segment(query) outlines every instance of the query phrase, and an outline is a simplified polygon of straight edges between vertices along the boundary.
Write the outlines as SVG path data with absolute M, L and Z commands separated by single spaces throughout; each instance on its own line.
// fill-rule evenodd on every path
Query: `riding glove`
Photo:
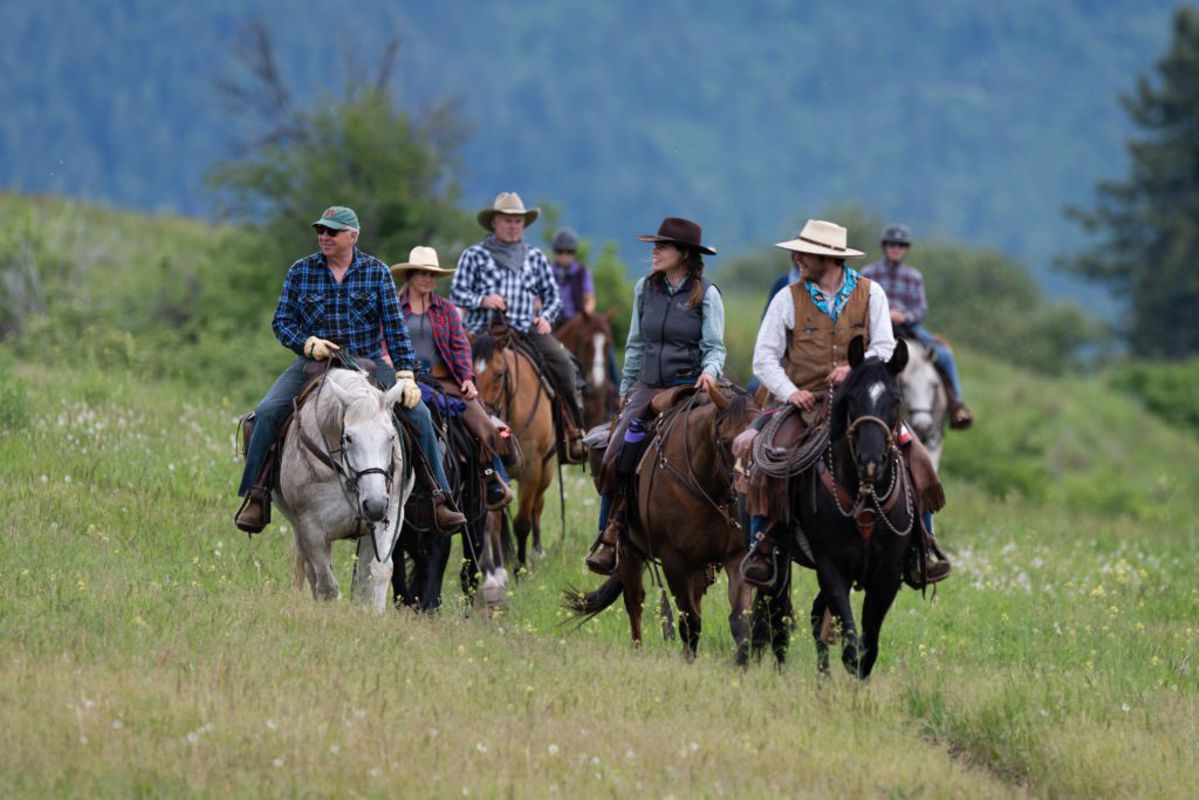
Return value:
M 402 391 L 400 401 L 404 408 L 409 409 L 414 408 L 421 399 L 421 392 L 414 378 L 414 373 L 409 370 L 396 371 L 396 385 L 401 387 Z
M 326 359 L 335 351 L 340 349 L 338 345 L 330 341 L 314 336 L 310 336 L 305 343 L 303 351 L 306 356 L 319 361 Z

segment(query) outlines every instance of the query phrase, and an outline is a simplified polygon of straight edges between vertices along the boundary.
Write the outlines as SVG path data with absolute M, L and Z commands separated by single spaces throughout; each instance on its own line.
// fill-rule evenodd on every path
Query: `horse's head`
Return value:
M 607 380 L 606 356 L 613 340 L 611 323 L 616 309 L 610 309 L 605 314 L 591 314 L 584 311 L 573 317 L 559 328 L 555 334 L 567 349 L 572 353 L 582 366 L 588 389 L 593 391 L 604 386 Z
M 906 418 L 919 438 L 926 443 L 939 439 L 941 427 L 947 416 L 947 406 L 942 381 L 933 363 L 930 351 L 919 343 L 911 342 L 906 345 L 908 354 L 908 363 L 899 376 Z
M 373 387 L 362 373 L 345 370 L 331 370 L 326 380 L 330 400 L 322 414 L 322 429 L 340 435 L 339 443 L 332 454 L 337 457 L 355 496 L 359 514 L 374 523 L 384 519 L 389 507 L 393 479 L 398 458 L 397 433 L 392 420 L 391 407 L 400 399 L 401 389 L 397 386 L 384 393 Z
M 885 363 L 875 358 L 866 359 L 864 341 L 860 335 L 852 340 L 848 352 L 851 371 L 835 396 L 830 419 L 830 440 L 836 442 L 845 439 L 860 481 L 876 485 L 889 478 L 888 469 L 895 445 L 895 435 L 901 421 L 901 397 L 897 377 L 909 360 L 905 341 L 899 341 L 890 360 Z
M 510 343 L 510 330 L 505 327 L 493 326 L 492 331 L 477 337 L 472 341 L 472 356 L 477 386 L 482 402 L 495 406 L 503 389 L 503 381 L 508 369 L 507 354 Z

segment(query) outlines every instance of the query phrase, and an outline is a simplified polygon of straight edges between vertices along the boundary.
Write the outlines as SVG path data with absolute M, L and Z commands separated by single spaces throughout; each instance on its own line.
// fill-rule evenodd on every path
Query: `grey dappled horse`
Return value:
M 273 500 L 293 525 L 295 535 L 297 587 L 305 576 L 316 599 L 336 599 L 340 591 L 331 566 L 332 541 L 357 537 L 357 554 L 352 591 L 353 599 L 381 613 L 390 605 L 391 557 L 403 517 L 403 504 L 413 488 L 413 471 L 405 461 L 392 416 L 392 407 L 401 394 L 398 386 L 385 393 L 374 386 L 362 371 L 332 368 L 294 417 L 285 436 Z
M 949 419 L 948 402 L 943 381 L 933 362 L 933 355 L 930 349 L 914 339 L 905 339 L 909 356 L 907 364 L 898 377 L 903 395 L 903 413 L 910 426 L 928 451 L 934 467 L 938 467 L 946 427 Z

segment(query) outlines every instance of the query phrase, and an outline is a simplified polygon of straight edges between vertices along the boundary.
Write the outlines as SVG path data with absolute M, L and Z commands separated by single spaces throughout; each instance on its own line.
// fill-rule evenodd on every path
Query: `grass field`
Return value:
M 0 504 L 0 796 L 18 796 L 695 796 L 1193 796 L 1198 783 L 1199 691 L 1194 656 L 1199 637 L 1198 441 L 1141 416 L 1135 403 L 1087 379 L 1042 381 L 976 358 L 966 374 L 983 424 L 951 439 L 945 458 L 950 504 L 938 520 L 940 536 L 955 557 L 955 573 L 932 600 L 904 590 L 890 616 L 874 678 L 861 685 L 842 672 L 817 679 L 811 640 L 797 632 L 788 667 L 733 667 L 722 582 L 710 592 L 700 659 L 687 665 L 674 644 L 652 634 L 641 652 L 630 648 L 624 611 L 613 609 L 575 632 L 557 606 L 561 588 L 597 585 L 581 564 L 597 511 L 592 489 L 579 472 L 568 475 L 567 530 L 563 538 L 555 499 L 546 520 L 548 554 L 518 585 L 506 614 L 493 621 L 465 614 L 455 591 L 447 610 L 432 619 L 399 612 L 376 618 L 342 602 L 320 605 L 290 588 L 291 538 L 279 523 L 251 541 L 234 529 L 233 419 L 240 409 L 218 392 L 166 383 L 139 385 L 118 375 L 17 366 L 0 357 Z M 797 573 L 796 605 L 806 610 L 815 586 L 811 573 Z M 351 547 L 337 548 L 339 580 L 348 588 Z

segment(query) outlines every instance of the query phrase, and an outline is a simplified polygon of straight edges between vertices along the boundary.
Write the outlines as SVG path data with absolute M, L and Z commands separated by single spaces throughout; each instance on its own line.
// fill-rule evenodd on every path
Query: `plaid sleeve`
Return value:
M 481 290 L 480 274 L 485 265 L 485 260 L 475 247 L 470 247 L 463 252 L 458 261 L 457 269 L 451 283 L 451 298 L 454 304 L 465 309 L 475 309 L 480 307 L 483 297 Z
M 438 297 L 439 316 L 441 317 L 438 334 L 443 331 L 446 344 L 445 353 L 450 371 L 460 383 L 474 378 L 470 344 L 457 311 L 451 303 Z
M 551 324 L 557 321 L 562 309 L 562 305 L 557 283 L 554 279 L 548 262 L 543 253 L 538 249 L 533 249 L 530 254 L 534 266 L 536 278 L 536 293 L 542 302 L 541 317 Z
M 912 305 L 909 311 L 909 321 L 913 324 L 919 324 L 923 322 L 927 315 L 928 309 L 923 276 L 920 272 L 913 270 L 914 276 Z
M 284 346 L 301 355 L 307 337 L 300 327 L 299 300 L 302 289 L 302 263 L 297 261 L 287 271 L 272 322 L 272 328 L 279 342 Z
M 382 322 L 385 343 L 396 371 L 406 370 L 413 371 L 416 361 L 405 319 L 401 310 L 397 293 L 391 273 L 384 266 L 379 282 L 377 294 L 379 306 L 379 316 Z

